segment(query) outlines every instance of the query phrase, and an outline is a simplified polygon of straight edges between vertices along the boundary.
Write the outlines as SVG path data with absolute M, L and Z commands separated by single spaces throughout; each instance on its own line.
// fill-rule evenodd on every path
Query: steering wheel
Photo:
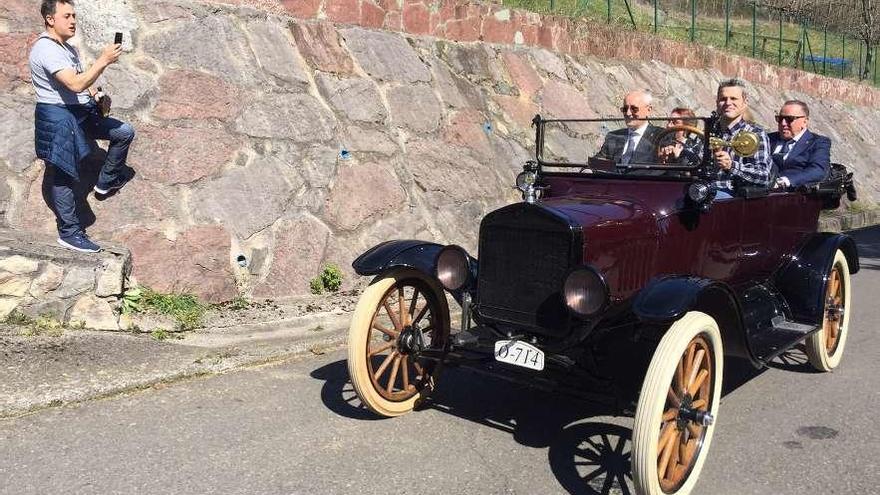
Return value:
M 702 130 L 696 127 L 688 125 L 675 125 L 666 128 L 657 133 L 654 139 L 654 143 L 659 158 L 668 164 L 682 159 L 682 155 L 675 156 L 670 148 L 675 144 L 670 144 L 668 136 L 671 134 L 684 131 L 684 136 L 686 140 L 698 140 L 702 141 L 704 134 Z M 683 157 L 686 161 L 685 165 L 698 165 L 703 158 L 700 156 L 690 156 L 688 154 Z

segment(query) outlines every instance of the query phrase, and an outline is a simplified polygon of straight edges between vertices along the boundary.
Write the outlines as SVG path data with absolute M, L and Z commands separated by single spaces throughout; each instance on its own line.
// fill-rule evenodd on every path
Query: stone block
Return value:
M 124 282 L 127 275 L 126 264 L 124 258 L 103 258 L 100 269 L 96 274 L 95 295 L 101 297 L 120 296 L 124 290 Z
M 63 299 L 92 291 L 95 283 L 95 269 L 87 266 L 71 265 L 66 268 L 64 277 L 59 287 L 51 293 L 52 296 Z
M 487 132 L 487 127 L 494 128 L 492 121 L 480 112 L 475 110 L 463 110 L 456 113 L 449 118 L 449 124 L 443 129 L 443 139 L 447 142 L 465 149 L 469 148 L 476 157 L 489 162 L 493 157 L 493 148 Z
M 30 295 L 35 298 L 41 298 L 50 292 L 58 288 L 63 280 L 64 272 L 63 268 L 58 264 L 51 262 L 46 262 L 42 270 L 32 283 L 29 290 Z
M 104 83 L 103 87 L 106 93 L 112 97 L 112 107 L 115 112 L 122 110 L 129 111 L 146 102 L 147 94 L 154 90 L 156 86 L 156 81 L 153 75 L 128 65 L 128 59 L 122 63 L 111 65 L 105 71 L 103 77 Z
M 498 95 L 492 98 L 498 106 L 505 120 L 515 128 L 521 131 L 530 131 L 531 122 L 534 117 L 539 111 L 539 107 L 527 99 L 507 96 Z
M 356 229 L 363 224 L 375 220 L 402 208 L 406 197 L 399 180 L 388 165 L 373 163 L 366 163 L 339 167 L 336 182 L 333 186 L 326 201 L 325 214 L 327 221 L 341 230 L 351 231 Z
M 235 129 L 243 134 L 254 137 L 288 139 L 298 142 L 305 143 L 330 140 L 335 136 L 336 120 L 313 96 L 302 94 L 274 94 L 272 95 L 257 95 L 254 100 L 247 105 L 235 123 Z
M 495 80 L 500 71 L 496 61 L 497 56 L 494 50 L 483 44 L 463 45 L 438 41 L 437 45 L 442 59 L 448 63 L 453 72 L 472 82 L 479 83 Z
M 14 255 L 0 259 L 0 272 L 5 272 L 18 275 L 30 274 L 37 271 L 39 264 L 36 260 L 19 255 Z
M 357 23 L 360 18 L 360 9 L 359 0 L 335 0 L 325 3 L 324 9 L 324 13 L 329 20 L 340 23 L 352 24 Z
M 410 85 L 388 88 L 386 96 L 391 112 L 392 121 L 394 125 L 407 128 L 419 132 L 431 132 L 437 129 L 442 115 L 442 108 L 431 87 L 424 85 Z
M 0 28 L 5 31 L 14 33 L 18 32 L 29 33 L 35 33 L 40 32 L 43 28 L 43 24 L 40 20 L 39 15 L 39 10 L 33 0 L 4 0 L 0 5 Z
M 272 257 L 266 278 L 256 286 L 253 293 L 255 297 L 275 298 L 309 293 L 309 280 L 319 274 L 322 268 L 321 264 L 327 244 L 331 234 L 330 229 L 317 219 L 308 215 L 299 215 L 294 217 L 283 219 L 274 227 Z
M 142 49 L 145 54 L 160 62 L 166 70 L 173 69 L 199 70 L 240 85 L 255 84 L 264 81 L 244 31 L 238 27 L 232 18 L 218 14 L 199 18 L 177 23 L 165 30 L 148 33 L 140 43 Z
M 321 71 L 342 74 L 353 74 L 353 62 L 350 56 L 341 46 L 339 34 L 334 25 L 327 22 L 317 23 L 291 23 L 291 29 L 299 52 L 310 66 Z
M 240 111 L 240 89 L 215 76 L 196 71 L 184 70 L 171 70 L 162 75 L 159 81 L 160 90 L 157 103 L 152 113 L 157 118 L 167 120 L 187 119 L 198 120 L 216 119 L 225 120 L 235 116 Z
M 207 223 L 216 223 L 226 226 L 240 239 L 246 239 L 258 231 L 274 223 L 281 215 L 289 198 L 303 185 L 303 180 L 293 171 L 284 170 L 289 166 L 271 158 L 263 158 L 244 168 L 233 169 L 218 179 L 203 183 L 192 191 L 192 205 L 194 217 Z
M 361 5 L 361 16 L 359 25 L 366 28 L 383 28 L 386 13 L 384 9 L 373 0 L 362 0 Z
M 538 49 L 531 52 L 531 54 L 538 68 L 549 74 L 553 75 L 562 80 L 567 80 L 566 69 L 565 63 L 555 54 L 545 49 Z
M 598 116 L 591 107 L 584 94 L 571 85 L 554 79 L 547 82 L 542 91 L 540 97 L 542 111 L 547 116 L 551 116 L 557 118 L 594 118 Z
M 453 74 L 445 63 L 438 59 L 433 59 L 431 63 L 434 80 L 434 87 L 445 105 L 449 107 L 465 109 L 467 108 L 476 109 L 481 109 L 485 107 L 485 102 L 478 86 L 471 84 L 465 79 Z
M 35 159 L 34 148 L 34 105 L 32 101 L 7 96 L 0 99 L 0 124 L 0 143 L 4 143 L 0 148 L 0 167 L 7 167 L 16 173 L 22 172 L 33 164 Z
M 315 76 L 317 84 L 322 94 L 334 109 L 347 118 L 354 121 L 377 123 L 383 123 L 388 116 L 377 87 L 373 81 L 363 78 L 354 78 L 338 79 L 332 76 L 319 73 Z
M 533 99 L 536 94 L 543 86 L 543 81 L 541 77 L 534 68 L 526 52 L 513 52 L 507 51 L 501 54 L 511 80 L 521 95 L 529 99 Z
M 358 28 L 349 28 L 341 32 L 350 52 L 358 62 L 363 70 L 373 78 L 383 81 L 397 81 L 405 83 L 427 82 L 431 80 L 430 72 L 412 48 L 403 37 L 390 33 L 370 31 Z
M 0 32 L 0 91 L 10 91 L 16 86 L 31 82 L 28 61 L 29 45 L 35 36 L 29 33 L 4 33 Z
M 174 240 L 170 240 L 159 232 L 142 228 L 132 228 L 117 233 L 116 239 L 131 249 L 133 263 L 132 274 L 140 283 L 161 292 L 191 292 L 207 302 L 216 303 L 231 299 L 237 294 L 230 264 L 231 241 L 229 234 L 223 227 L 216 225 L 202 225 L 188 228 Z
M 4 320 L 19 306 L 20 299 L 15 297 L 0 297 L 0 321 Z
M 403 28 L 405 32 L 417 35 L 426 35 L 431 34 L 430 17 L 430 13 L 427 7 L 422 4 L 412 4 L 411 3 L 403 5 L 402 16 Z
M 343 141 L 346 145 L 348 150 L 356 156 L 361 153 L 378 153 L 385 156 L 391 156 L 400 151 L 400 147 L 388 135 L 385 131 L 359 127 L 349 127 L 344 134 Z
M 233 160 L 235 154 L 243 144 L 240 137 L 232 135 L 221 129 L 206 129 L 175 127 L 159 127 L 144 125 L 138 128 L 139 135 L 132 148 L 130 163 L 137 171 L 139 177 L 169 185 L 190 183 L 218 173 L 225 164 Z
M 29 274 L 18 274 L 0 271 L 0 296 L 7 296 L 22 297 L 26 295 L 33 279 L 33 277 Z
M 173 223 L 184 214 L 181 207 L 182 200 L 180 192 L 174 187 L 168 187 L 159 182 L 150 181 L 137 176 L 128 183 L 122 191 L 101 201 L 91 201 L 91 208 L 95 216 L 95 221 L 89 228 L 89 232 L 100 235 L 106 235 L 126 226 L 135 225 L 150 227 Z M 137 170 L 139 175 L 146 168 Z
M 323 0 L 279 0 L 282 6 L 295 17 L 306 19 L 312 18 L 316 16 Z
M 82 324 L 87 328 L 97 330 L 119 330 L 118 318 L 113 306 L 108 300 L 90 294 L 81 297 L 75 302 L 68 315 L 68 323 L 72 325 Z
M 288 35 L 282 27 L 276 23 L 263 20 L 249 23 L 247 27 L 252 48 L 259 64 L 265 72 L 276 78 L 282 86 L 294 85 L 305 86 L 309 84 L 309 79 L 300 63 L 299 58 Z

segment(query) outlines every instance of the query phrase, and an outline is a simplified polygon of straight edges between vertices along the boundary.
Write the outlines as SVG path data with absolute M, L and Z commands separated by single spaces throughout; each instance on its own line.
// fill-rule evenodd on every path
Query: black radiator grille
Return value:
M 555 229 L 525 229 L 514 225 L 483 225 L 480 242 L 478 287 L 480 312 L 485 316 L 513 323 L 549 328 L 560 327 L 567 313 L 560 293 L 562 284 L 571 264 L 572 254 L 572 234 L 567 225 L 554 225 Z

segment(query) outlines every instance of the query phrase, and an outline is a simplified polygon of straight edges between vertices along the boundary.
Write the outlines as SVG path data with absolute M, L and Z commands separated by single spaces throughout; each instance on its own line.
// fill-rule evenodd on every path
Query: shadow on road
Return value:
M 611 407 L 527 387 L 475 372 L 466 368 L 451 367 L 444 370 L 435 392 L 423 407 L 508 433 L 518 443 L 524 446 L 548 449 L 548 460 L 552 471 L 560 484 L 568 493 L 582 495 L 634 494 L 630 462 L 632 429 L 625 414 Z M 310 376 L 324 382 L 321 392 L 321 399 L 327 408 L 341 416 L 359 420 L 372 421 L 381 419 L 362 406 L 349 380 L 346 361 L 337 361 L 314 370 Z M 744 361 L 730 360 L 726 373 L 723 395 L 729 394 L 761 373 Z
M 880 270 L 880 226 L 876 226 L 849 232 L 848 233 L 856 242 L 858 248 L 860 260 L 860 268 L 870 270 Z

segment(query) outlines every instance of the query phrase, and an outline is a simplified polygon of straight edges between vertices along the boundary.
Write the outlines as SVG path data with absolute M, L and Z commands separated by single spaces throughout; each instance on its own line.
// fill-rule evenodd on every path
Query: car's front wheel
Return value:
M 409 412 L 432 389 L 440 367 L 437 357 L 445 351 L 449 335 L 449 310 L 442 290 L 435 281 L 414 270 L 401 269 L 384 274 L 372 283 L 360 297 L 351 322 L 348 346 L 348 369 L 354 389 L 364 405 L 377 414 L 388 417 L 396 416 Z M 434 359 L 427 359 L 426 353 L 432 354 Z
M 851 288 L 849 266 L 844 254 L 838 249 L 827 277 L 823 324 L 820 330 L 810 335 L 806 341 L 806 351 L 812 366 L 819 371 L 830 371 L 838 366 L 842 358 L 849 322 L 849 316 L 851 312 Z
M 682 495 L 692 492 L 707 454 L 714 430 L 721 392 L 723 365 L 722 337 L 715 320 L 705 313 L 693 311 L 683 316 L 668 329 L 653 355 L 641 391 L 637 407 L 633 431 L 632 466 L 633 476 L 638 492 L 647 495 L 675 494 Z

